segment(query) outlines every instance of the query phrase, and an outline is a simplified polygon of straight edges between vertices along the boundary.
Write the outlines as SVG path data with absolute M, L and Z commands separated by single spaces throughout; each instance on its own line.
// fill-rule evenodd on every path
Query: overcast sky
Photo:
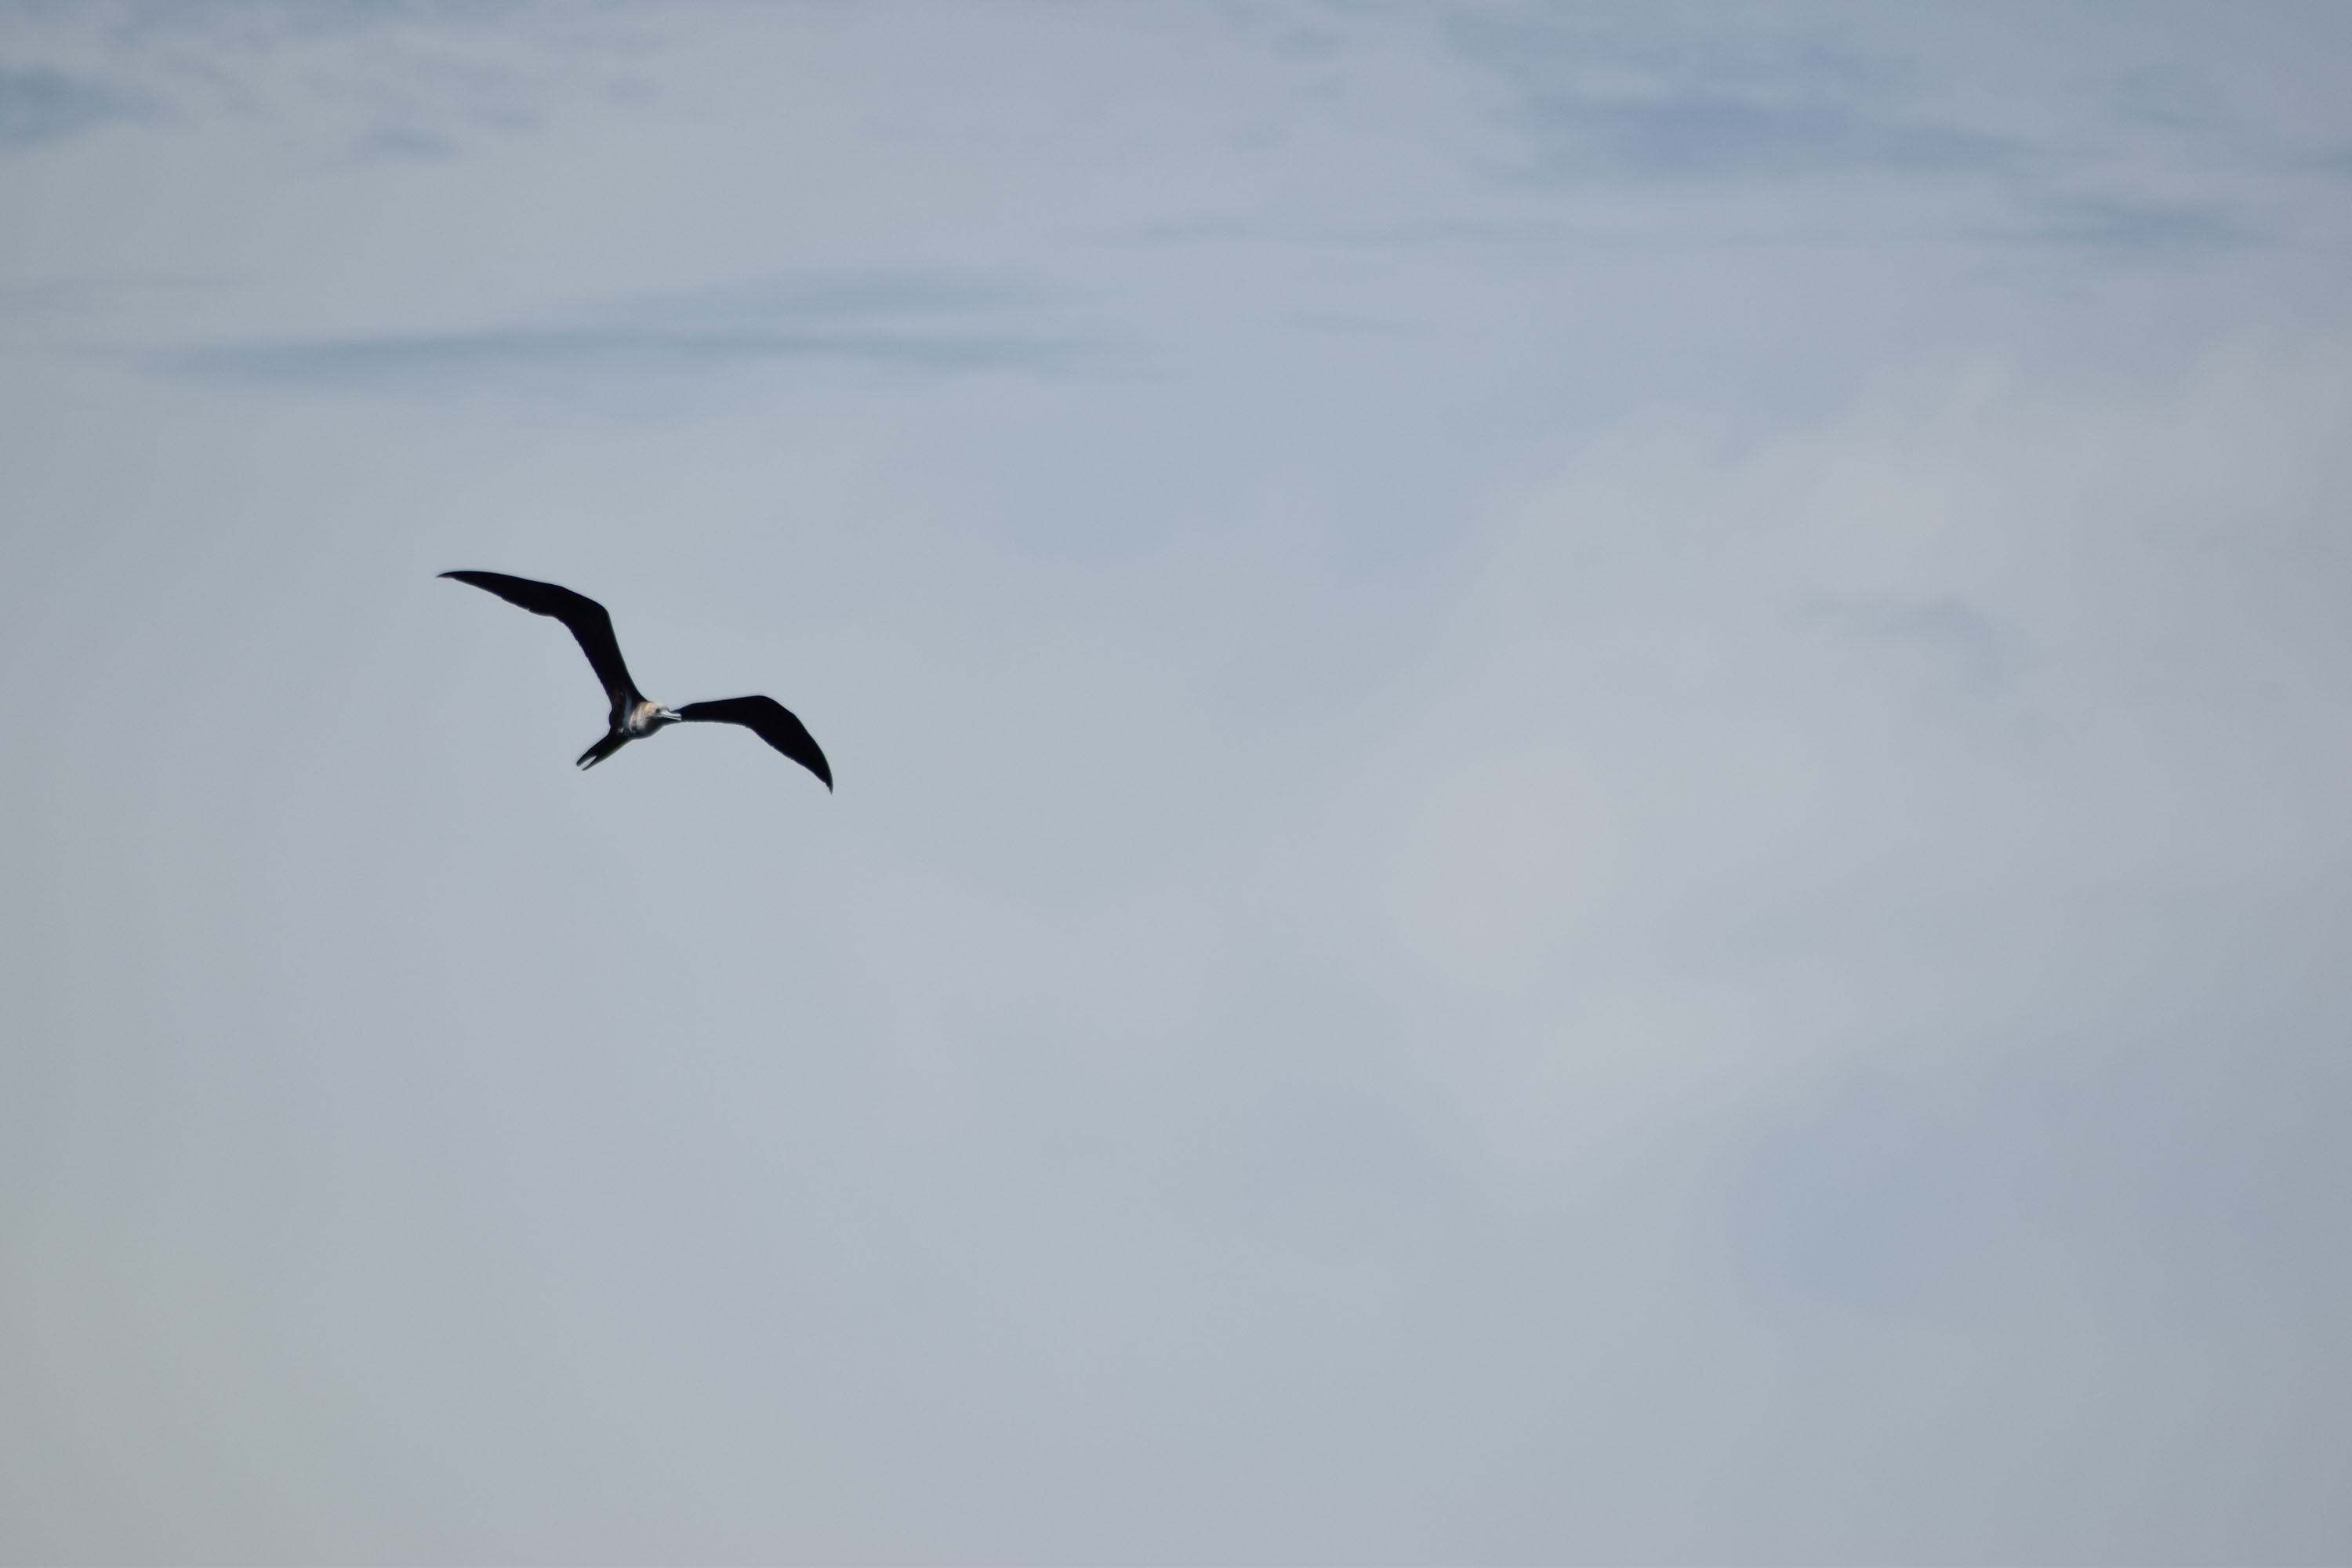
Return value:
M 0 804 L 18 830 L 0 891 L 0 1557 L 21 1563 L 2284 1563 L 2352 1555 L 2352 12 L 2338 5 L 1573 5 L 1489 0 L 961 0 L 559 5 L 352 2 L 0 6 L 0 652 L 12 682 Z M 562 629 L 435 574 L 464 567 L 558 581 L 607 604 L 640 684 L 670 703 L 765 691 L 796 710 L 833 758 L 837 795 L 738 730 L 689 727 L 575 774 L 604 701 Z

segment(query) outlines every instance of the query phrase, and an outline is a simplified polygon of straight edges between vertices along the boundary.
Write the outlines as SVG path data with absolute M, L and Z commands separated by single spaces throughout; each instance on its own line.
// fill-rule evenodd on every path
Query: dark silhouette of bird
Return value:
M 826 757 L 797 717 L 770 697 L 749 696 L 688 704 L 674 710 L 643 697 L 627 671 L 606 609 L 596 601 L 556 584 L 488 572 L 452 571 L 439 575 L 473 585 L 532 613 L 555 618 L 566 626 L 578 642 L 611 700 L 608 733 L 575 761 L 583 771 L 612 756 L 627 744 L 678 721 L 731 723 L 748 728 L 784 755 L 810 769 L 831 791 L 834 783 Z

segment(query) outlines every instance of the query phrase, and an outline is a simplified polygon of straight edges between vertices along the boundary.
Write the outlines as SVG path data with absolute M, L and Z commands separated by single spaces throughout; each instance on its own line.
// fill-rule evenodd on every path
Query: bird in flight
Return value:
M 825 756 L 798 718 L 770 697 L 749 696 L 688 704 L 674 710 L 646 699 L 637 689 L 624 663 L 608 612 L 598 602 L 556 584 L 488 572 L 452 571 L 439 575 L 473 585 L 535 614 L 553 617 L 567 626 L 582 647 L 611 702 L 608 733 L 575 761 L 583 771 L 614 755 L 624 746 L 677 722 L 723 722 L 747 727 L 784 755 L 810 769 L 831 791 L 834 782 Z

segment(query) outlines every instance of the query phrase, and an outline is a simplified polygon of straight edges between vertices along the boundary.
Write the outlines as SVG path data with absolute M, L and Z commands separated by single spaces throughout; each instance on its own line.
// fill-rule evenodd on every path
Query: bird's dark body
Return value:
M 673 710 L 645 699 L 628 674 L 606 609 L 595 601 L 560 585 L 488 572 L 455 571 L 440 574 L 482 589 L 527 610 L 559 620 L 572 631 L 611 700 L 607 733 L 576 761 L 583 770 L 598 764 L 632 742 L 676 722 L 723 722 L 749 728 L 776 750 L 812 771 L 831 791 L 834 783 L 826 757 L 797 717 L 770 697 L 750 696 L 688 704 Z

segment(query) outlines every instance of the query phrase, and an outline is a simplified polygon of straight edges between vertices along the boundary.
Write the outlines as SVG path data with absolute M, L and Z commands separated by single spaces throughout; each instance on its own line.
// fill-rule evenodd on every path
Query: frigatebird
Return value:
M 799 718 L 767 696 L 750 696 L 693 703 L 673 710 L 644 698 L 625 668 L 607 610 L 596 601 L 556 584 L 488 572 L 454 571 L 439 574 L 475 586 L 527 610 L 559 620 L 572 632 L 610 698 L 609 732 L 575 760 L 583 771 L 614 755 L 626 744 L 677 722 L 722 722 L 747 727 L 782 753 L 809 769 L 831 790 L 834 784 L 827 760 Z

